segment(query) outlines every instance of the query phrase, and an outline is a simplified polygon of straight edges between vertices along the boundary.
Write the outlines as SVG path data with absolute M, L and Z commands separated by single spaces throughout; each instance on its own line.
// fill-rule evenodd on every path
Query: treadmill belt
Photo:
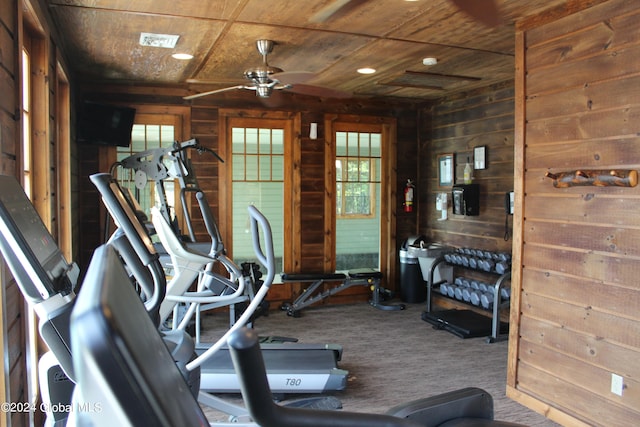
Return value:
M 463 339 L 470 338 L 491 336 L 492 330 L 492 318 L 482 315 L 471 310 L 459 310 L 453 309 L 449 310 L 422 313 L 422 319 L 431 324 L 436 328 L 445 330 Z M 500 333 L 508 333 L 508 324 L 500 321 Z
M 327 372 L 336 367 L 336 358 L 333 352 L 321 349 L 313 350 L 273 350 L 263 351 L 263 355 L 265 366 L 268 372 L 293 372 L 299 371 L 308 372 Z M 207 372 L 223 372 L 234 371 L 234 367 L 231 358 L 230 353 L 227 348 L 223 348 L 212 356 L 203 366 Z

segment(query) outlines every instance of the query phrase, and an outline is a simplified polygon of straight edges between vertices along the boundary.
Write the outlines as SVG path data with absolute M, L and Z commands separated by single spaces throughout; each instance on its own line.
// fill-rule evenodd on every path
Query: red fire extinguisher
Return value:
M 408 178 L 404 191 L 404 204 L 403 202 L 405 212 L 412 212 L 413 210 L 414 189 L 414 185 L 412 181 Z

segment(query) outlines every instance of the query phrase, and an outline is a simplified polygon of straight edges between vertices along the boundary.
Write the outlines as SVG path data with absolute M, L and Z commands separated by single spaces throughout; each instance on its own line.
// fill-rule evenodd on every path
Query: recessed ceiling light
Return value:
M 174 59 L 183 60 L 189 60 L 193 58 L 193 55 L 186 53 L 175 53 L 171 55 Z
M 438 61 L 437 62 L 437 58 L 433 57 L 425 57 L 422 62 L 423 62 L 423 65 L 428 66 L 436 65 Z
M 178 35 L 159 34 L 142 32 L 140 35 L 139 44 L 143 46 L 157 47 L 166 48 L 175 48 L 177 42 L 180 36 Z
M 372 74 L 376 72 L 376 69 L 369 67 L 364 67 L 357 70 L 357 72 L 361 74 Z

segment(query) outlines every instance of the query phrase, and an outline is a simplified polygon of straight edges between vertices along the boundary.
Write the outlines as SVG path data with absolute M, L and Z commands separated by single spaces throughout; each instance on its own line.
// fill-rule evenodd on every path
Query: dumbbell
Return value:
M 506 300 L 506 299 L 510 299 L 511 289 L 509 288 L 501 288 L 500 293 L 501 297 Z
M 479 268 L 478 267 L 478 258 L 477 258 L 474 256 L 473 256 L 469 258 L 469 267 L 475 269 Z
M 486 284 L 487 291 L 485 291 L 493 296 L 495 292 L 495 290 L 494 285 L 490 284 Z
M 469 260 L 470 256 L 465 254 L 461 256 L 461 262 L 464 267 L 469 267 Z
M 449 284 L 446 282 L 445 282 L 441 284 L 439 290 L 442 295 L 448 295 L 448 288 Z
M 494 301 L 493 297 L 494 296 L 487 292 L 483 293 L 481 293 L 480 298 L 480 303 L 483 308 L 488 310 L 492 309 Z
M 500 261 L 495 264 L 495 266 L 496 272 L 499 274 L 504 274 L 504 273 L 509 271 L 510 269 L 510 265 L 508 261 Z
M 470 303 L 471 301 L 471 292 L 472 292 L 471 288 L 463 288 L 462 293 L 462 298 L 464 302 Z
M 455 299 L 462 301 L 463 301 L 463 289 L 467 289 L 463 287 L 455 287 L 454 291 L 454 295 Z
M 447 288 L 447 295 L 451 298 L 455 298 L 455 291 L 458 287 L 454 285 L 449 285 Z
M 480 298 L 482 293 L 480 291 L 476 290 L 472 290 L 470 293 L 470 301 L 473 305 L 478 306 L 480 306 L 481 303 Z

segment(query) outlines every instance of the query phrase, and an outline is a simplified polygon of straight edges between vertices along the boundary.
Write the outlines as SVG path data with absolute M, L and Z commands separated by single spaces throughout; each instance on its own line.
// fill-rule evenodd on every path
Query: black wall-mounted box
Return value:
M 466 184 L 464 185 L 455 185 L 452 190 L 453 209 L 453 213 L 457 215 L 475 216 L 479 215 L 479 184 Z

